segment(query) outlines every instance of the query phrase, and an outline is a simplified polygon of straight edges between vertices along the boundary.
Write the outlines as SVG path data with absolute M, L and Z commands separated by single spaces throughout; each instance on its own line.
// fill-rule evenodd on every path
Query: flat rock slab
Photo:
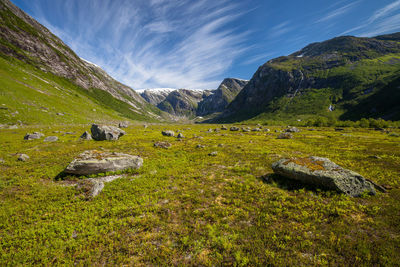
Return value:
M 376 193 L 374 185 L 359 174 L 351 170 L 345 169 L 326 158 L 316 157 L 309 157 L 303 158 L 282 159 L 272 164 L 272 168 L 274 172 L 282 176 L 296 180 L 319 187 L 330 190 L 334 190 L 354 197 L 359 196 L 365 192 L 375 195 Z
M 113 140 L 117 140 L 122 136 L 126 134 L 125 131 L 122 130 L 117 127 L 113 126 L 101 125 L 93 124 L 91 128 L 91 130 L 92 138 L 97 141 L 109 140 L 109 141 Z
M 53 142 L 58 141 L 58 137 L 56 136 L 49 136 L 45 138 L 44 141 L 45 142 Z
M 143 160 L 141 157 L 120 153 L 114 153 L 92 150 L 90 151 L 86 151 L 81 154 L 68 165 L 64 172 L 68 174 L 83 175 L 87 175 L 101 173 L 124 170 L 131 169 L 136 169 L 140 168 L 143 164 Z

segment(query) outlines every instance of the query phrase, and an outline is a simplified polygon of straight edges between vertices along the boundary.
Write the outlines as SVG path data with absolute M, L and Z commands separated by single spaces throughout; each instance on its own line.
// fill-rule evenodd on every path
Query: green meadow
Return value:
M 59 265 L 76 266 L 123 265 L 146 266 L 282 266 L 322 265 L 397 266 L 400 260 L 400 130 L 392 129 L 390 134 L 371 129 L 349 128 L 339 132 L 331 128 L 317 128 L 313 131 L 304 127 L 289 140 L 276 139 L 282 127 L 269 127 L 271 132 L 233 132 L 229 131 L 207 132 L 208 128 L 219 129 L 221 125 L 173 125 L 151 124 L 146 128 L 141 124 L 133 125 L 126 129 L 127 134 L 117 141 L 83 141 L 78 138 L 84 131 L 90 129 L 90 124 L 75 125 L 27 126 L 17 129 L 0 129 L 0 266 Z M 353 198 L 297 183 L 272 174 L 271 164 L 281 158 L 312 156 L 326 157 L 344 167 L 355 171 L 388 189 L 387 193 Z M 139 170 L 127 172 L 125 177 L 106 184 L 102 192 L 94 198 L 88 198 L 68 182 L 83 177 L 59 176 L 64 168 L 81 152 L 92 149 L 138 155 L 144 159 L 143 167 Z M 39 140 L 23 141 L 24 134 L 36 131 L 59 137 L 59 141 L 50 143 Z M 160 135 L 163 129 L 181 131 L 185 137 L 181 140 Z M 155 141 L 169 141 L 173 146 L 168 149 L 154 147 Z M 30 158 L 26 163 L 17 160 L 19 152 L 27 154 Z M 119 116 L 110 111 L 109 115 L 112 119 Z M 218 152 L 216 156 L 208 156 L 213 151 Z M 195 148 L 199 143 L 205 148 Z M 86 108 L 90 114 L 91 104 Z

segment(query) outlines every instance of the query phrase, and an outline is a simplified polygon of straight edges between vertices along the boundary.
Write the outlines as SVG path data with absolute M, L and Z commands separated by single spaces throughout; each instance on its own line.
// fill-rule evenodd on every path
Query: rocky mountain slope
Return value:
M 63 107 L 63 103 L 74 105 L 74 99 L 68 101 L 66 97 L 75 95 L 80 98 L 87 98 L 84 102 L 89 102 L 98 107 L 87 110 L 87 116 L 101 118 L 103 114 L 110 113 L 114 116 L 140 120 L 160 120 L 162 112 L 150 105 L 132 89 L 115 80 L 99 67 L 78 57 L 70 48 L 48 30 L 13 4 L 8 0 L 0 0 L 0 52 L 2 76 L 2 90 L 0 97 L 6 96 L 7 99 L 0 99 L 3 102 L 10 102 L 15 103 L 7 108 L 18 112 L 18 106 L 22 108 L 24 103 L 31 103 L 30 113 L 40 111 L 41 106 L 48 109 L 73 110 L 77 107 Z M 60 107 L 50 106 L 45 98 L 46 94 L 53 97 L 54 102 Z M 21 116 L 10 116 L 10 114 L 2 114 L 9 119 L 2 119 L 3 122 L 11 121 Z M 31 90 L 23 94 L 19 94 L 20 85 Z M 42 97 L 32 97 L 38 90 L 44 92 Z M 22 73 L 17 74 L 8 72 L 14 67 Z M 64 121 L 67 117 L 59 116 L 56 121 Z M 52 87 L 43 90 L 36 87 Z M 54 100 L 64 94 L 60 101 Z M 78 116 L 81 114 L 73 114 L 72 118 Z M 21 109 L 19 112 L 28 110 Z
M 349 36 L 335 38 L 324 42 L 311 44 L 299 51 L 291 55 L 277 58 L 269 61 L 260 67 L 249 82 L 217 120 L 222 121 L 239 121 L 253 118 L 261 120 L 270 119 L 276 119 L 305 118 L 317 115 L 345 119 L 359 119 L 363 117 L 372 117 L 396 120 L 400 120 L 400 90 L 399 86 L 400 70 L 400 33 L 390 34 L 373 38 L 360 38 Z
M 197 115 L 203 116 L 218 112 L 222 112 L 228 105 L 232 101 L 248 82 L 247 80 L 244 80 L 232 78 L 225 78 L 216 91 L 214 89 L 209 96 L 205 98 L 199 103 L 197 111 Z
M 136 90 L 147 102 L 172 115 L 176 118 L 182 118 L 191 119 L 197 116 L 204 116 L 223 111 L 227 106 L 243 88 L 247 83 L 249 81 L 232 78 L 225 78 L 217 90 L 200 90 L 178 89 L 163 88 L 140 90 Z

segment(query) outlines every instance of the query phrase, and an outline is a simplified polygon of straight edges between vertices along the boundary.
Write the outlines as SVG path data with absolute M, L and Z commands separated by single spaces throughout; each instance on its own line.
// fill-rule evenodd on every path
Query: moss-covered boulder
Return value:
M 365 192 L 375 195 L 376 193 L 374 185 L 359 174 L 351 170 L 345 169 L 326 158 L 316 157 L 309 157 L 303 158 L 282 159 L 272 164 L 272 168 L 274 172 L 282 176 L 296 180 L 319 187 L 330 190 L 334 190 L 351 196 L 359 196 Z

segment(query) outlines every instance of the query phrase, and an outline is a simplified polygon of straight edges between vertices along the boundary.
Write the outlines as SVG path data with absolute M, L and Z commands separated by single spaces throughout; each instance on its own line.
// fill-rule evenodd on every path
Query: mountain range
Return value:
M 136 91 L 114 79 L 98 66 L 79 57 L 60 39 L 8 0 L 0 0 L 0 124 L 85 123 L 96 121 L 131 120 L 161 122 L 185 120 L 201 120 L 204 116 L 205 122 L 226 122 L 280 120 L 300 120 L 321 116 L 344 120 L 356 120 L 366 117 L 400 120 L 400 45 L 400 32 L 371 38 L 361 38 L 350 36 L 337 37 L 327 41 L 311 44 L 293 54 L 270 60 L 258 68 L 250 81 L 232 78 L 224 79 L 216 90 L 162 89 L 146 89 Z

